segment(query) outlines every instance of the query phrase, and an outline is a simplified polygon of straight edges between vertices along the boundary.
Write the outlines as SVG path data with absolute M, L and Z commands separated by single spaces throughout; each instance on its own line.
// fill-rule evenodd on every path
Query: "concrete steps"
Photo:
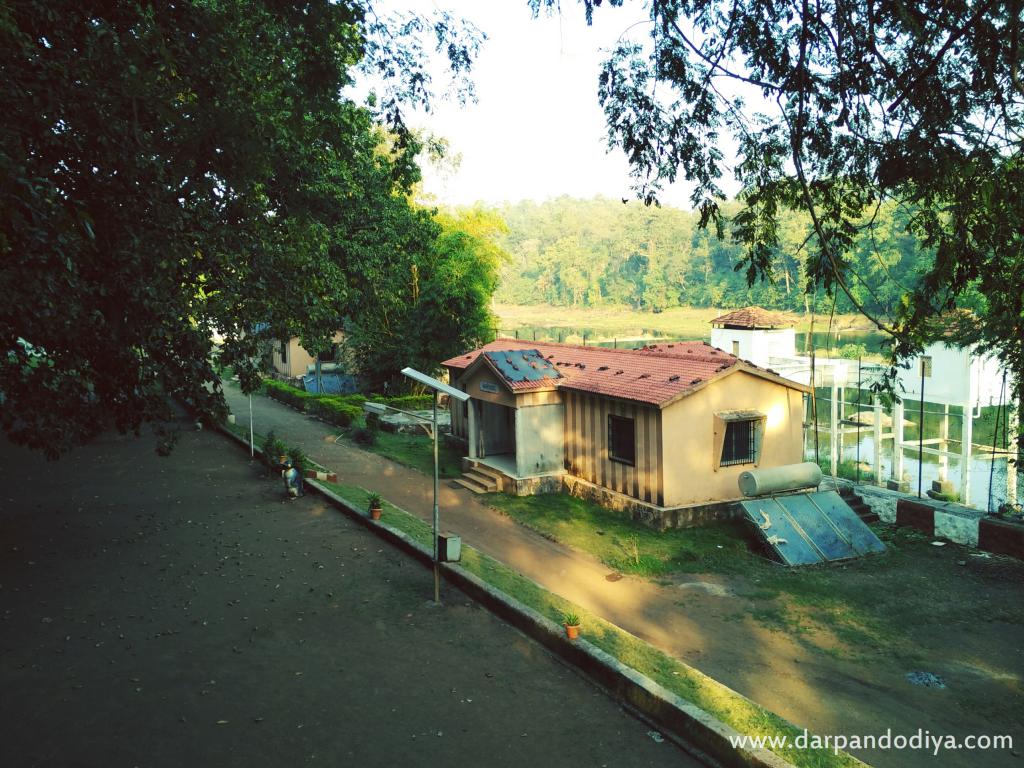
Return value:
M 873 511 L 851 487 L 841 485 L 838 490 L 840 495 L 847 504 L 858 516 L 862 521 L 868 524 L 881 521 L 879 515 Z
M 478 494 L 496 492 L 501 489 L 502 476 L 499 472 L 477 464 L 463 474 L 463 478 L 457 478 L 454 482 Z

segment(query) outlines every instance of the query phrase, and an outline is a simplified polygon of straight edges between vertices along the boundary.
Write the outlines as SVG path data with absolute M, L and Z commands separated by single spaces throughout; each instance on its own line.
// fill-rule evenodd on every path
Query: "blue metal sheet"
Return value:
M 862 555 L 884 551 L 884 545 L 834 491 L 827 491 L 751 499 L 739 502 L 746 516 L 755 526 L 760 536 L 783 563 L 792 566 L 848 559 Z
M 822 559 L 820 554 L 797 527 L 785 509 L 773 498 L 761 498 L 739 502 L 747 517 L 754 525 L 763 539 L 784 564 L 793 566 L 819 563 Z
M 875 534 L 852 510 L 835 491 L 823 491 L 809 495 L 813 501 L 830 520 L 845 538 L 849 541 L 856 553 L 860 555 L 885 551 L 885 546 Z
M 537 349 L 527 350 L 490 351 L 484 353 L 487 358 L 507 381 L 511 382 L 536 381 L 544 379 L 559 379 L 561 375 L 553 365 L 541 355 Z
M 813 494 L 800 493 L 775 498 L 789 513 L 794 522 L 803 532 L 821 554 L 823 560 L 839 560 L 853 557 L 857 554 L 849 542 L 843 537 L 824 513 L 812 500 Z
M 345 394 L 357 392 L 356 379 L 349 374 L 327 373 L 322 373 L 320 379 L 323 394 Z M 304 387 L 306 391 L 315 393 L 319 392 L 316 374 L 308 374 L 303 377 Z

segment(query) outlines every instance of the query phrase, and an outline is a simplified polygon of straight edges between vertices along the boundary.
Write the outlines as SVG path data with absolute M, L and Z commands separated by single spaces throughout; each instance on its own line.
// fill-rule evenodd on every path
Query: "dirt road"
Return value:
M 0 496 L 0 702 L 0 766 L 393 766 L 548 766 L 567 758 L 572 764 L 592 766 L 685 766 L 698 764 L 667 741 L 661 744 L 611 700 L 535 644 L 449 588 L 444 606 L 433 607 L 430 574 L 315 497 L 285 503 L 280 483 L 249 464 L 243 453 L 216 434 L 185 432 L 171 459 L 158 459 L 151 440 L 109 436 L 53 465 L 0 441 L 4 483 Z

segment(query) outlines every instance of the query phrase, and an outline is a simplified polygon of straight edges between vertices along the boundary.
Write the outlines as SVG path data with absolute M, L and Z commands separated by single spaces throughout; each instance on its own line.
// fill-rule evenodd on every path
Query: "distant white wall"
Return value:
M 928 402 L 966 404 L 972 407 L 998 405 L 1002 386 L 1002 369 L 997 359 L 978 355 L 972 347 L 957 347 L 938 342 L 926 346 L 923 356 L 931 358 L 931 370 L 924 380 L 924 399 Z M 912 399 L 920 399 L 921 381 L 921 357 L 912 359 L 909 370 L 900 369 L 898 379 L 902 388 L 902 396 Z M 1011 381 L 1008 376 L 1004 404 L 1009 396 Z
M 791 328 L 764 330 L 718 328 L 713 327 L 711 333 L 711 346 L 731 354 L 736 354 L 741 358 L 763 367 L 768 367 L 770 357 L 790 357 L 795 355 L 795 330 Z

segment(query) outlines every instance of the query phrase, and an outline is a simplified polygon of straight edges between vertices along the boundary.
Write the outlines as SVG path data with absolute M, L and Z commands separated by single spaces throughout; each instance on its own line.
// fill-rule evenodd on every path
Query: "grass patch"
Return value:
M 633 520 L 623 513 L 610 510 L 594 503 L 563 494 L 516 497 L 494 494 L 487 498 L 491 505 L 526 526 L 551 539 L 590 553 L 612 568 L 621 572 L 652 578 L 678 573 L 701 572 L 742 573 L 755 558 L 748 552 L 740 523 L 726 523 L 660 532 Z
M 393 433 L 381 431 L 376 434 L 376 442 L 371 445 L 352 444 L 360 449 L 372 452 L 429 476 L 433 475 L 434 468 L 433 451 L 433 442 L 425 435 L 402 433 Z M 439 477 L 443 479 L 460 477 L 463 451 L 439 442 L 438 449 L 438 467 Z
M 698 706 L 743 734 L 756 735 L 787 735 L 792 739 L 803 732 L 778 716 L 739 695 L 705 675 L 660 651 L 615 625 L 561 597 L 550 592 L 508 567 L 468 546 L 464 546 L 460 565 L 489 584 L 559 624 L 566 613 L 575 613 L 580 617 L 586 639 L 625 664 L 639 671 L 674 693 Z M 830 750 L 807 750 L 785 749 L 776 753 L 802 768 L 841 768 L 860 764 L 847 754 L 834 755 Z M 400 530 L 427 547 L 431 546 L 432 529 L 427 523 L 385 502 L 382 521 Z M 358 508 L 365 507 L 369 492 L 356 486 L 328 483 L 328 487 Z
M 432 527 L 418 518 L 396 507 L 385 499 L 382 504 L 382 510 L 381 521 L 396 529 L 400 530 L 418 543 L 428 548 L 432 548 Z M 329 488 L 335 493 L 350 502 L 358 509 L 367 510 L 369 497 L 371 492 L 359 486 L 337 483 L 321 483 Z
M 854 654 L 898 643 L 904 636 L 906 610 L 911 610 L 903 595 L 885 596 L 865 587 L 865 577 L 897 567 L 908 558 L 905 550 L 929 545 L 917 533 L 888 534 L 891 555 L 854 561 L 845 566 L 815 566 L 796 569 L 785 568 L 755 554 L 748 545 L 749 533 L 741 521 L 659 532 L 619 512 L 563 494 L 517 497 L 495 494 L 488 497 L 490 504 L 524 525 L 553 540 L 591 554 L 615 570 L 654 580 L 686 573 L 719 574 L 733 578 L 737 592 L 754 606 L 742 614 L 773 631 L 787 632 L 814 649 L 836 654 L 831 637 Z

